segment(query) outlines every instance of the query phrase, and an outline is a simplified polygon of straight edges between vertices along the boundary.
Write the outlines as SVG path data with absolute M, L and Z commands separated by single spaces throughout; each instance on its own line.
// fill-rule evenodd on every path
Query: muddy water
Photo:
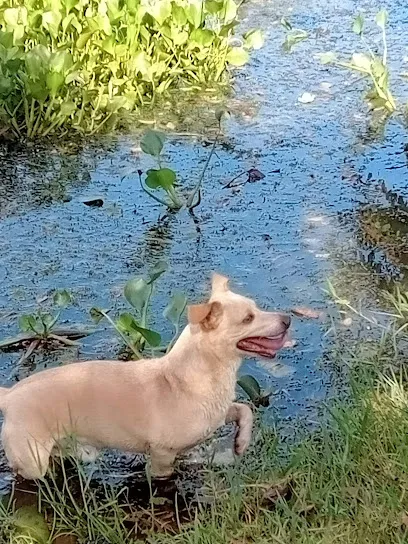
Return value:
M 160 315 L 172 290 L 181 288 L 191 301 L 202 300 L 207 295 L 210 270 L 218 270 L 232 277 L 235 288 L 257 300 L 264 307 L 286 309 L 299 305 L 325 308 L 328 302 L 323 290 L 328 276 L 370 303 L 376 296 L 373 279 L 385 274 L 403 275 L 400 255 L 391 254 L 386 242 L 379 239 L 372 213 L 389 212 L 391 206 L 383 183 L 404 199 L 408 194 L 404 149 L 405 132 L 397 122 L 390 121 L 383 131 L 373 130 L 361 99 L 364 83 L 346 73 L 320 65 L 313 55 L 328 50 L 351 52 L 359 44 L 348 28 L 358 6 L 363 6 L 370 17 L 377 9 L 371 2 L 302 2 L 294 0 L 287 2 L 249 2 L 244 9 L 243 28 L 262 27 L 267 35 L 266 47 L 254 53 L 250 64 L 236 74 L 233 97 L 228 102 L 233 116 L 225 123 L 222 142 L 206 174 L 202 203 L 196 211 L 198 226 L 187 213 L 164 217 L 164 210 L 141 191 L 135 176 L 121 177 L 130 168 L 146 169 L 152 163 L 138 153 L 139 135 L 106 138 L 85 146 L 43 151 L 32 149 L 3 152 L 0 197 L 0 319 L 1 337 L 15 333 L 18 315 L 32 310 L 56 288 L 68 288 L 75 297 L 75 306 L 64 314 L 65 324 L 90 323 L 87 313 L 94 304 L 104 308 L 122 308 L 121 290 L 126 279 L 146 272 L 157 260 L 166 259 L 171 267 L 158 286 L 153 313 L 156 327 L 165 334 L 171 334 Z M 296 349 L 282 352 L 276 364 L 247 361 L 243 370 L 254 373 L 265 388 L 274 391 L 273 404 L 266 416 L 281 421 L 296 419 L 315 420 L 317 407 L 330 391 L 330 376 L 319 362 L 331 343 L 319 321 L 295 321 Z M 6 385 L 36 370 L 77 356 L 81 359 L 115 357 L 121 344 L 108 328 L 85 339 L 78 353 L 70 350 L 36 358 L 16 367 L 20 353 L 0 354 L 0 381 Z M 169 135 L 165 162 L 179 173 L 181 189 L 193 186 L 209 152 L 208 136 Z M 395 60 L 395 73 L 403 69 L 404 40 L 408 17 L 408 7 L 402 2 L 388 1 L 391 19 L 390 54 Z M 285 34 L 277 22 L 284 15 L 311 35 L 288 55 L 280 50 Z M 266 178 L 232 190 L 222 188 L 236 175 L 251 168 L 258 168 Z M 183 121 L 194 126 L 194 114 L 200 120 L 213 117 L 211 102 Z M 104 199 L 103 208 L 86 207 L 82 201 L 96 197 Z M 302 104 L 297 99 L 306 91 L 316 96 L 311 104 Z M 177 103 L 172 113 L 183 119 L 183 103 Z M 404 98 L 404 85 L 397 79 L 395 92 Z

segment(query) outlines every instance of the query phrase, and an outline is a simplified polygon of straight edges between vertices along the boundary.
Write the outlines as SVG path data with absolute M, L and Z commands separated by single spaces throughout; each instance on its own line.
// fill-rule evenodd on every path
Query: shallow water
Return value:
M 32 311 L 40 300 L 57 287 L 71 290 L 76 305 L 63 314 L 68 323 L 90 323 L 87 313 L 92 306 L 120 308 L 123 302 L 120 296 L 125 280 L 145 272 L 159 259 L 169 260 L 170 269 L 159 282 L 153 314 L 159 316 L 171 291 L 181 288 L 192 302 L 204 299 L 208 291 L 209 273 L 215 269 L 230 276 L 236 288 L 269 308 L 287 309 L 301 305 L 323 308 L 329 303 L 323 291 L 327 277 L 333 277 L 369 304 L 377 299 L 373 281 L 374 274 L 404 274 L 399 262 L 389 262 L 389 254 L 367 242 L 360 215 L 370 205 L 389 206 L 377 184 L 380 179 L 405 199 L 408 195 L 405 155 L 401 153 L 406 140 L 405 131 L 396 121 L 389 122 L 382 137 L 366 129 L 370 121 L 361 98 L 365 83 L 344 72 L 320 65 L 313 55 L 328 50 L 353 51 L 358 39 L 348 30 L 357 7 L 365 7 L 370 17 L 378 9 L 369 2 L 292 2 L 250 2 L 245 6 L 243 28 L 262 27 L 267 35 L 266 47 L 254 53 L 250 64 L 236 74 L 233 98 L 228 102 L 233 115 L 224 125 L 223 146 L 219 146 L 206 175 L 202 203 L 196 211 L 200 229 L 185 212 L 163 218 L 164 210 L 141 191 L 136 176 L 122 177 L 129 167 L 145 169 L 152 163 L 138 154 L 139 135 L 104 138 L 80 149 L 55 149 L 53 153 L 33 149 L 3 155 L 1 167 L 3 181 L 0 190 L 0 281 L 0 336 L 15 334 L 18 315 Z M 251 371 L 261 382 L 264 388 L 276 392 L 267 417 L 281 420 L 297 418 L 313 421 L 320 403 L 330 391 L 330 374 L 319 364 L 331 341 L 323 336 L 326 327 L 317 321 L 294 321 L 294 334 L 299 346 L 279 354 L 279 365 L 247 361 L 242 371 Z M 210 150 L 201 137 L 169 135 L 165 161 L 179 173 L 182 187 L 192 187 Z M 37 357 L 24 367 L 16 368 L 19 353 L 0 354 L 0 379 L 5 385 L 43 366 L 76 357 L 75 351 L 53 353 L 49 358 Z M 390 54 L 396 61 L 396 71 L 403 69 L 404 38 L 408 24 L 408 5 L 387 0 L 391 21 Z M 101 330 L 82 342 L 79 359 L 116 357 L 120 344 L 112 330 Z M 285 35 L 278 22 L 284 14 L 295 26 L 310 31 L 310 38 L 294 47 L 293 54 L 284 54 L 280 47 Z M 266 174 L 263 180 L 242 185 L 238 191 L 223 188 L 235 175 L 254 167 Z M 99 196 L 105 201 L 102 208 L 85 207 L 83 200 Z M 297 99 L 306 91 L 316 95 L 312 104 L 300 104 Z M 155 323 L 158 330 L 172 334 L 160 316 Z M 405 88 L 399 79 L 395 94 L 404 97 Z M 198 118 L 212 113 L 208 111 L 197 111 Z M 182 116 L 183 104 L 177 105 Z

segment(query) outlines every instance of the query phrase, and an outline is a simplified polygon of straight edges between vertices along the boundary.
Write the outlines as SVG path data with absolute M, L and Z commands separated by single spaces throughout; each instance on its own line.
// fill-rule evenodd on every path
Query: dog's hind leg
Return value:
M 251 440 L 253 423 L 253 416 L 252 411 L 247 405 L 239 403 L 233 403 L 229 409 L 226 418 L 226 423 L 235 422 L 238 428 L 235 438 L 235 452 L 237 455 L 241 455 L 245 452 L 249 445 Z

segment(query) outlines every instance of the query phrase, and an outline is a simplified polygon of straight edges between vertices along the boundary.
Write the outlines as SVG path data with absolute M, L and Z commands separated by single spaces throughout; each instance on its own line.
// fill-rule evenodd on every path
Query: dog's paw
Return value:
M 243 455 L 248 448 L 250 444 L 251 438 L 251 433 L 247 433 L 241 432 L 239 431 L 236 436 L 235 439 L 234 447 L 236 455 L 241 456 Z

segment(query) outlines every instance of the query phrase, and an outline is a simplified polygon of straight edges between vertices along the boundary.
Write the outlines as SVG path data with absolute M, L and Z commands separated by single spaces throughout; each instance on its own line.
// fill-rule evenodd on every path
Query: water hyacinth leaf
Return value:
M 384 29 L 386 25 L 388 22 L 388 12 L 384 9 L 383 9 L 379 11 L 376 16 L 376 23 L 380 28 Z
M 142 278 L 136 278 L 131 280 L 130 280 L 125 284 L 124 291 L 124 295 L 126 299 L 132 307 L 141 312 L 145 306 L 151 292 L 151 288 L 147 282 Z
M 49 90 L 52 97 L 55 97 L 59 90 L 65 82 L 65 78 L 63 74 L 56 72 L 51 72 L 47 74 L 46 79 L 46 83 L 48 90 Z
M 352 56 L 352 62 L 354 66 L 363 71 L 367 73 L 371 72 L 371 60 L 369 56 L 365 54 L 361 53 L 354 53 Z
M 181 317 L 186 307 L 187 302 L 187 298 L 183 293 L 179 292 L 175 292 L 171 298 L 169 303 L 165 309 L 163 313 L 164 317 L 171 322 L 174 326 L 178 325 Z
M 229 64 L 236 66 L 242 66 L 246 64 L 248 62 L 249 58 L 249 53 L 242 47 L 232 47 L 227 55 L 226 59 Z
M 43 326 L 44 332 L 47 330 L 51 330 L 56 323 L 57 322 L 58 316 L 54 316 L 48 313 L 45 313 L 41 314 L 41 321 Z
M 89 313 L 93 321 L 97 324 L 104 318 L 104 313 L 106 313 L 107 312 L 96 307 L 92 307 Z
M 255 30 L 248 31 L 245 35 L 244 33 L 245 46 L 251 49 L 257 50 L 263 47 L 264 43 L 264 36 L 262 31 L 258 29 L 259 30 L 253 29 Z
M 160 334 L 152 330 L 141 327 L 139 323 L 136 321 L 132 315 L 128 313 L 123 313 L 125 314 L 121 314 L 116 322 L 116 325 L 121 332 L 133 336 L 135 332 L 140 334 L 146 341 L 150 346 L 155 347 L 159 346 L 161 342 L 161 338 Z
M 62 17 L 59 11 L 47 11 L 42 14 L 42 22 L 43 26 L 47 29 L 52 36 L 57 37 L 58 33 L 59 26 L 62 20 Z
M 53 297 L 53 303 L 62 308 L 66 307 L 72 302 L 72 298 L 70 293 L 66 290 L 60 290 L 55 293 Z
M 11 519 L 15 532 L 13 541 L 17 542 L 37 544 L 46 544 L 49 542 L 50 534 L 49 528 L 42 514 L 38 512 L 37 508 L 34 506 L 22 506 L 13 514 Z
M 196 29 L 191 33 L 190 38 L 191 41 L 194 42 L 202 47 L 206 47 L 210 46 L 213 41 L 215 35 L 214 34 L 211 30 L 207 29 L 202 29 L 198 28 L 200 29 Z
M 34 316 L 32 315 L 21 315 L 18 321 L 19 327 L 23 332 L 27 332 L 32 331 L 36 332 L 36 320 Z
M 160 169 L 151 169 L 147 171 L 146 185 L 152 189 L 156 189 L 160 187 L 166 190 L 168 190 L 173 187 L 176 180 L 176 175 L 174 171 L 170 169 L 166 168 Z
M 291 31 L 292 30 L 292 26 L 290 22 L 284 17 L 282 17 L 280 21 L 281 26 L 283 26 L 287 31 Z
M 239 378 L 237 382 L 238 384 L 244 391 L 247 394 L 251 401 L 257 400 L 261 395 L 261 389 L 259 384 L 257 380 L 253 376 L 249 375 L 244 375 Z
M 362 35 L 364 28 L 364 18 L 362 14 L 359 14 L 354 21 L 352 27 L 352 31 L 356 34 L 360 36 Z
M 235 20 L 237 15 L 238 7 L 234 0 L 226 0 L 224 3 L 224 20 L 226 24 L 227 24 Z
M 149 274 L 149 283 L 152 283 L 156 281 L 161 275 L 167 271 L 168 267 L 168 265 L 166 261 L 158 261 L 150 271 Z
M 53 71 L 60 73 L 68 71 L 72 67 L 73 63 L 71 54 L 67 51 L 57 51 L 51 55 L 50 62 L 50 66 Z
M 213 15 L 218 14 L 223 8 L 223 1 L 221 0 L 206 0 L 205 4 L 207 11 Z
M 144 134 L 140 143 L 140 147 L 144 153 L 157 157 L 159 156 L 162 150 L 165 141 L 165 137 L 162 133 L 152 130 L 148 130 Z
M 331 51 L 329 51 L 327 52 L 321 53 L 317 55 L 317 56 L 322 64 L 325 64 L 323 65 L 334 63 L 337 59 L 337 54 Z
M 292 48 L 297 44 L 303 41 L 308 38 L 308 33 L 304 31 L 300 30 L 287 35 L 287 36 L 282 46 L 284 51 L 289 52 L 291 52 Z

